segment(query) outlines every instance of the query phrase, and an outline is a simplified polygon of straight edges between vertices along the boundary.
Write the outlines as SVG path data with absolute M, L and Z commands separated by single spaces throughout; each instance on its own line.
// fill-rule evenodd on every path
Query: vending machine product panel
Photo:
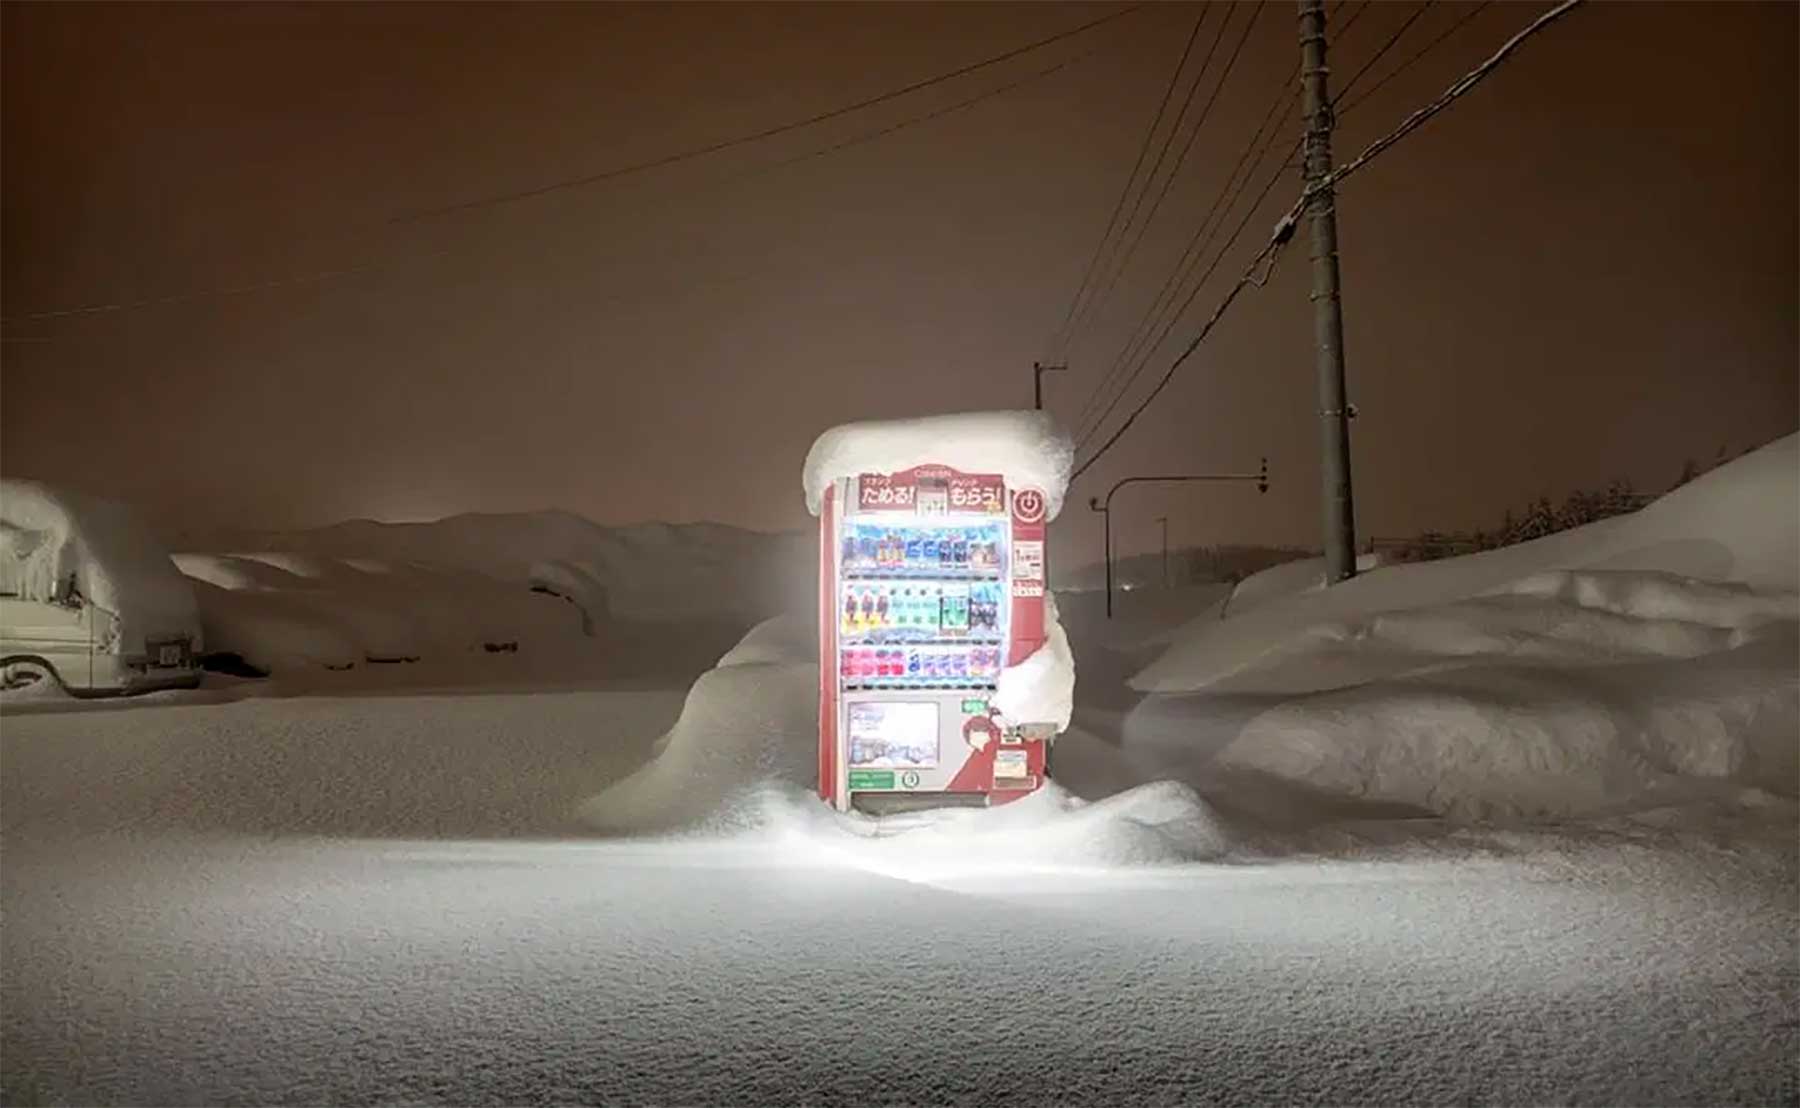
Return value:
M 1039 721 L 1005 719 L 992 704 L 1002 671 L 1029 656 L 1044 641 L 1044 497 L 1039 489 L 1009 489 L 998 475 L 968 474 L 940 466 L 922 466 L 895 474 L 866 474 L 836 481 L 825 493 L 820 533 L 820 795 L 841 809 L 1006 802 L 1041 786 L 1052 727 Z

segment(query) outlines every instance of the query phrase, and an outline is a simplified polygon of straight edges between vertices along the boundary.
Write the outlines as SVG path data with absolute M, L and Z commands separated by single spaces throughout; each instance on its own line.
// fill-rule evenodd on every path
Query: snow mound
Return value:
M 1468 665 L 1344 688 L 1280 704 L 1253 718 L 1217 759 L 1226 768 L 1264 772 L 1333 795 L 1411 805 L 1462 820 L 1589 817 L 1752 787 L 1791 796 L 1800 772 L 1800 645 L 1790 624 L 1743 645 L 1697 658 L 1672 657 L 1583 669 L 1554 665 Z
M 680 833 L 772 843 L 789 859 L 849 865 L 894 876 L 925 879 L 984 873 L 1168 864 L 1224 857 L 1243 849 L 1210 807 L 1185 785 L 1167 781 L 1144 785 L 1089 804 L 1054 783 L 1028 797 L 993 809 L 936 811 L 876 820 L 859 813 L 837 813 L 817 798 L 817 646 L 806 621 L 791 615 L 763 622 L 691 688 L 679 719 L 657 744 L 652 760 L 577 808 L 581 821 L 620 834 Z M 904 829 L 904 846 L 888 837 Z
M 705 828 L 708 833 L 726 832 L 769 844 L 774 854 L 795 864 L 834 865 L 922 883 L 948 883 L 967 878 L 988 882 L 996 878 L 1218 861 L 1243 856 L 1243 849 L 1213 809 L 1185 785 L 1166 781 L 1139 786 L 1094 803 L 1084 802 L 1053 783 L 1022 799 L 993 809 L 948 809 L 875 819 L 859 813 L 836 813 L 800 787 L 771 785 L 747 791 Z
M 992 703 L 1005 719 L 1019 723 L 1054 723 L 1058 734 L 1067 730 L 1072 716 L 1075 678 L 1075 664 L 1066 633 L 1059 619 L 1054 595 L 1045 593 L 1046 640 L 1041 646 L 1017 665 L 1002 669 Z
M 648 833 L 692 829 L 717 819 L 745 794 L 773 783 L 809 788 L 817 775 L 817 662 L 739 662 L 703 673 L 690 690 L 677 723 L 658 741 L 653 758 L 636 772 L 577 807 L 577 817 L 592 826 L 615 833 Z
M 580 650 L 594 631 L 586 611 L 559 593 L 446 567 L 277 551 L 230 554 L 177 554 L 174 560 L 191 580 L 212 650 L 237 654 L 252 665 L 275 674 L 315 665 L 341 669 L 361 663 L 441 658 L 494 649 L 549 654 Z
M 116 642 L 140 643 L 146 635 L 184 633 L 194 636 L 194 648 L 199 651 L 201 630 L 193 592 L 167 552 L 124 505 L 31 480 L 0 478 L 0 589 L 28 600 L 48 601 L 57 598 L 72 576 L 84 600 L 112 617 L 112 627 L 96 645 L 110 649 Z
M 1800 588 L 1800 435 L 1789 436 L 1700 477 L 1630 515 L 1616 517 L 1507 548 L 1441 561 L 1382 568 L 1327 590 L 1290 593 L 1245 611 L 1232 602 L 1223 621 L 1201 617 L 1185 628 L 1168 651 L 1132 679 L 1132 687 L 1144 692 L 1177 692 L 1213 688 L 1247 691 L 1297 692 L 1355 683 L 1334 671 L 1322 671 L 1314 683 L 1282 663 L 1309 639 L 1329 638 L 1380 613 L 1439 606 L 1507 590 L 1538 575 L 1569 570 L 1634 571 L 1741 586 L 1759 593 L 1792 593 Z M 1544 577 L 1518 595 L 1565 586 Z M 1291 587 L 1301 570 L 1281 567 L 1282 583 Z M 1691 603 L 1709 604 L 1719 600 L 1691 594 Z
M 1396 804 L 1460 819 L 1585 818 L 1733 796 L 1751 788 L 1790 797 L 1800 790 L 1800 441 L 1792 435 L 1682 487 L 1640 511 L 1509 548 L 1446 561 L 1381 569 L 1331 589 L 1291 592 L 1220 620 L 1197 620 L 1131 684 L 1157 695 L 1134 715 L 1146 747 L 1207 746 L 1208 754 L 1191 760 L 1189 774 L 1248 772 L 1343 800 Z M 1285 587 L 1300 586 L 1303 565 L 1276 571 Z
M 232 532 L 189 536 L 182 544 L 184 550 L 216 554 L 249 551 L 252 558 L 305 578 L 326 558 L 332 567 L 392 572 L 403 568 L 480 576 L 510 586 L 545 589 L 582 608 L 596 624 L 608 617 L 654 621 L 733 619 L 747 624 L 800 606 L 812 596 L 811 574 L 816 572 L 815 534 L 765 534 L 712 523 L 649 523 L 610 528 L 564 511 L 469 513 L 425 523 L 382 523 L 360 519 L 313 530 Z
M 1047 413 L 1028 410 L 955 413 L 911 419 L 849 423 L 828 430 L 815 441 L 804 464 L 804 486 L 808 508 L 815 516 L 821 509 L 825 489 L 834 481 L 867 473 L 891 473 L 929 464 L 943 465 L 967 473 L 1000 474 L 1010 487 L 1035 487 L 1045 494 L 1048 519 L 1054 519 L 1063 505 L 1075 453 L 1072 441 Z
M 718 668 L 746 665 L 771 664 L 800 664 L 817 658 L 818 650 L 817 626 L 813 621 L 790 614 L 772 618 L 757 625 L 717 663 Z
M 364 661 L 460 659 L 487 651 L 526 654 L 529 666 L 584 657 L 617 670 L 630 642 L 661 653 L 670 627 L 693 628 L 695 647 L 674 651 L 684 657 L 710 641 L 719 650 L 753 622 L 811 597 L 816 558 L 809 536 L 760 534 L 712 524 L 603 527 L 565 512 L 457 516 L 431 523 L 389 525 L 360 520 L 311 531 L 232 533 L 192 537 L 175 562 L 196 583 L 204 622 L 214 629 L 212 649 L 239 654 L 261 668 L 274 671 L 321 664 L 338 668 Z M 596 649 L 613 651 L 605 662 L 593 654 Z

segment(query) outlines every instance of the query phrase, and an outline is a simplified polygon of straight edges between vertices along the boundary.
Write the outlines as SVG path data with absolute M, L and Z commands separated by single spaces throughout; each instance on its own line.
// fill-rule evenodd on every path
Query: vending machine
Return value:
M 1045 495 L 1040 488 L 1009 488 L 1003 476 L 925 465 L 901 471 L 834 479 L 825 489 L 820 511 L 821 621 L 819 793 L 837 809 L 882 812 L 935 806 L 999 804 L 1025 796 L 1043 784 L 1055 722 L 1006 719 L 992 701 L 1003 669 L 1020 664 L 1044 643 L 1046 635 Z

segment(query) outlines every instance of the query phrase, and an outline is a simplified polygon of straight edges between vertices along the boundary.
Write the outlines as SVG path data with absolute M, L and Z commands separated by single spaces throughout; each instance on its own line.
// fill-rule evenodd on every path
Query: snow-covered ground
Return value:
M 1309 592 L 1303 570 L 1249 589 L 1131 595 L 1110 627 L 1094 594 L 1060 598 L 1079 671 L 1074 727 L 1055 747 L 1057 786 L 1010 807 L 880 822 L 832 813 L 813 800 L 816 622 L 803 610 L 762 623 L 694 681 L 689 613 L 636 623 L 663 636 L 606 657 L 639 665 L 628 680 L 586 655 L 507 655 L 242 682 L 106 705 L 6 701 L 0 729 L 0 1098 L 9 1103 L 415 1102 L 838 1103 L 1800 1103 L 1800 861 L 1794 731 L 1772 739 L 1794 685 L 1793 551 L 1779 548 L 1795 470 L 1786 499 L 1765 453 L 1717 472 L 1682 512 L 1728 555 L 1690 543 L 1657 507 L 1598 534 L 1618 539 L 1602 559 L 1512 551 L 1505 573 L 1450 563 L 1373 573 L 1349 591 Z M 1713 577 L 1644 560 L 1646 536 L 1718 568 Z M 1192 683 L 1172 692 L 1133 691 L 1126 679 L 1145 668 Z M 1552 549 L 1591 550 L 1594 531 Z

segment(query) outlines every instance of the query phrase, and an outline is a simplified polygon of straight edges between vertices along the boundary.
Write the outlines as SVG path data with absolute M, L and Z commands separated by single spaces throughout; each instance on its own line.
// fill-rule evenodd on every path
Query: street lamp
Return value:
M 1253 481 L 1257 483 L 1259 493 L 1266 493 L 1269 487 L 1268 461 L 1264 456 L 1259 472 L 1252 473 L 1196 474 L 1128 477 L 1120 480 L 1110 489 L 1103 501 L 1098 497 L 1090 497 L 1090 509 L 1104 515 L 1104 551 L 1107 619 L 1113 618 L 1113 566 L 1110 521 L 1111 499 L 1125 485 L 1137 483 L 1164 483 L 1206 481 Z
M 1047 372 L 1059 372 L 1067 370 L 1067 365 L 1046 365 L 1034 362 L 1033 368 L 1034 376 L 1034 410 L 1042 410 L 1043 406 L 1042 397 L 1042 375 Z

